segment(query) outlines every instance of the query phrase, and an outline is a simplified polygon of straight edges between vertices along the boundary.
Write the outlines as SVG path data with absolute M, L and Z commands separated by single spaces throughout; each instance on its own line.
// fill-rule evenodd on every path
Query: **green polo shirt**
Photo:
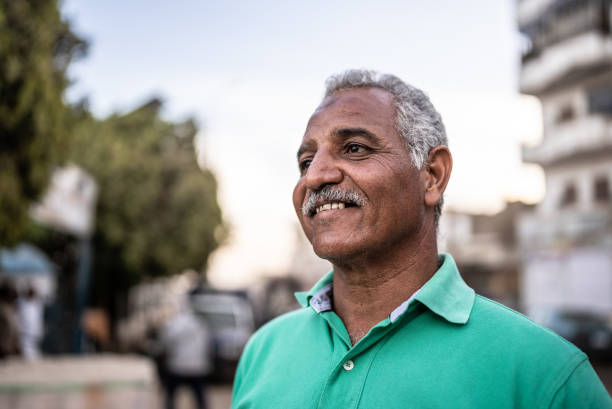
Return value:
M 332 271 L 321 279 L 310 292 L 295 294 L 304 308 L 279 317 L 262 327 L 250 340 L 241 358 L 235 378 L 232 409 L 349 408 L 451 408 L 456 409 L 499 408 L 612 408 L 612 401 L 583 353 L 572 344 L 514 311 L 478 295 L 463 282 L 451 255 L 441 255 L 441 268 L 418 292 L 395 309 L 390 316 L 376 325 L 355 346 L 351 344 L 346 328 L 332 309 Z

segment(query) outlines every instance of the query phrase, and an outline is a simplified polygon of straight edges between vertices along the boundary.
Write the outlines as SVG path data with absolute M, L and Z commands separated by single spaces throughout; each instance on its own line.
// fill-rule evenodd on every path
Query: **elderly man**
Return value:
M 393 76 L 355 70 L 328 79 L 325 97 L 310 119 L 297 154 L 300 175 L 292 199 L 300 222 L 317 255 L 331 262 L 334 268 L 307 293 L 296 294 L 303 308 L 275 319 L 255 334 L 244 351 L 236 374 L 232 408 L 567 408 L 612 408 L 612 402 L 584 354 L 570 343 L 515 312 L 478 295 L 464 283 L 450 254 L 437 254 L 436 231 L 443 195 L 453 164 L 441 118 L 424 93 Z

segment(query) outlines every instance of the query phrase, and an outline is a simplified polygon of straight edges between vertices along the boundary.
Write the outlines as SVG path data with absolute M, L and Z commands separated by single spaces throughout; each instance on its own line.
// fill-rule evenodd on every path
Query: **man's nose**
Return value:
M 342 181 L 343 175 L 336 158 L 328 152 L 323 151 L 319 151 L 312 160 L 307 170 L 305 177 L 306 186 L 311 189 L 317 190 L 328 184 L 337 184 Z

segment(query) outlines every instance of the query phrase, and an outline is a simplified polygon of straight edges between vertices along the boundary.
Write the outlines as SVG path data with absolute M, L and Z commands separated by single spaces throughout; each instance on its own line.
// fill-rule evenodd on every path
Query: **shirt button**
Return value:
M 348 360 L 343 364 L 343 368 L 348 371 L 352 370 L 354 367 L 354 362 L 352 360 Z

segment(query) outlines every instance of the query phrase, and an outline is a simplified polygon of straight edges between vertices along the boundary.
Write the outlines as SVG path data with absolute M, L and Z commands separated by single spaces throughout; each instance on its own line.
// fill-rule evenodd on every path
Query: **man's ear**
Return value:
M 430 151 L 427 162 L 423 170 L 425 177 L 425 204 L 432 207 L 436 205 L 441 199 L 449 180 L 452 168 L 452 156 L 447 146 L 437 146 Z

